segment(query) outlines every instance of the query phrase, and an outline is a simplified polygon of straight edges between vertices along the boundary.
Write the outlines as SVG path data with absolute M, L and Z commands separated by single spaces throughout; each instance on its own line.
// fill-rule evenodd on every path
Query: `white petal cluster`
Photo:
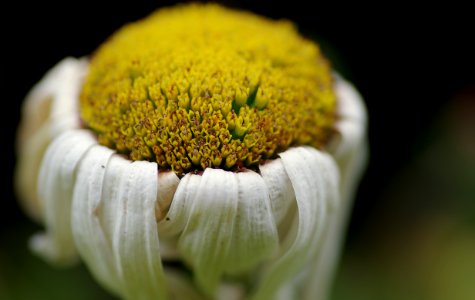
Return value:
M 111 292 L 126 299 L 324 299 L 328 291 L 338 254 L 352 197 L 367 155 L 365 138 L 366 114 L 360 97 L 351 85 L 336 76 L 336 87 L 339 103 L 339 120 L 337 126 L 340 136 L 334 152 L 330 154 L 308 147 L 296 147 L 279 154 L 279 158 L 259 166 L 259 173 L 249 170 L 238 173 L 208 168 L 201 174 L 188 173 L 181 180 L 172 172 L 160 172 L 155 162 L 131 161 L 98 143 L 92 133 L 80 127 L 77 100 L 83 77 L 87 70 L 87 61 L 68 58 L 57 65 L 33 90 L 26 100 L 20 134 L 17 185 L 27 211 L 45 225 L 45 231 L 33 237 L 31 245 L 35 252 L 53 263 L 72 264 L 80 258 L 99 282 Z M 175 267 L 167 262 L 181 262 L 191 273 Z

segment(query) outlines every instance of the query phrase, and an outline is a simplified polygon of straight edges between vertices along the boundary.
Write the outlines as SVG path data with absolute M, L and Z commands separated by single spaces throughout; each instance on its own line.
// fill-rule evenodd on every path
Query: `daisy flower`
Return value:
M 46 229 L 31 239 L 32 251 L 54 264 L 70 265 L 82 260 L 99 283 L 112 293 L 125 299 L 324 299 L 328 293 L 353 195 L 366 161 L 366 114 L 361 98 L 353 86 L 335 73 L 315 43 L 299 35 L 293 24 L 287 21 L 276 21 L 215 5 L 192 4 L 162 9 L 143 20 L 127 25 L 114 34 L 89 57 L 80 59 L 68 58 L 60 62 L 32 89 L 24 104 L 18 140 L 17 189 L 25 210 Z

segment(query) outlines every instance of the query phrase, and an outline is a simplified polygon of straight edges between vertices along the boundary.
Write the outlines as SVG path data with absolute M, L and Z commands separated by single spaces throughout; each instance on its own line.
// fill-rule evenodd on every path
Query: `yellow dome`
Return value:
M 335 121 L 336 100 L 332 87 L 331 68 L 316 44 L 300 36 L 292 24 L 286 21 L 274 21 L 244 12 L 232 10 L 216 5 L 199 5 L 194 4 L 162 9 L 143 20 L 123 27 L 103 44 L 92 56 L 88 74 L 81 93 L 80 105 L 81 117 L 85 125 L 98 135 L 99 142 L 129 156 L 134 160 L 156 161 L 161 168 L 172 169 L 178 174 L 210 167 L 232 170 L 255 166 L 262 160 L 271 159 L 291 146 L 306 145 L 322 148 L 332 134 Z

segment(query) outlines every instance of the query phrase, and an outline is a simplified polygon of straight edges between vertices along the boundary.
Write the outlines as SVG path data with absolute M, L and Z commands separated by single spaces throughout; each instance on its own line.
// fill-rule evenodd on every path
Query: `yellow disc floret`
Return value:
M 335 118 L 336 101 L 332 88 L 331 69 L 315 44 L 301 37 L 291 23 L 283 21 L 273 21 L 247 13 L 231 10 L 215 5 L 187 5 L 160 10 L 142 21 L 125 26 L 98 49 L 91 59 L 89 72 L 82 90 L 80 102 L 81 117 L 85 125 L 97 133 L 100 143 L 128 155 L 131 159 L 156 161 L 161 168 L 170 168 L 179 173 L 211 167 L 229 169 L 254 166 L 263 160 L 274 158 L 277 154 L 291 146 L 307 144 L 321 149 L 332 135 Z

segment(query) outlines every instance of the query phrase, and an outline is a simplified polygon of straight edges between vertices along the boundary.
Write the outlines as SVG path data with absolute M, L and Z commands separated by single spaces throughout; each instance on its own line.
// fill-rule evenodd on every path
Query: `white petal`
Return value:
M 165 279 L 160 256 L 155 209 L 158 186 L 158 169 L 156 163 L 137 161 L 122 169 L 123 174 L 119 186 L 117 196 L 104 201 L 118 201 L 115 228 L 112 239 L 117 268 L 121 277 L 121 282 L 123 290 L 123 296 L 128 299 L 166 299 L 167 292 Z
M 235 174 L 238 182 L 238 208 L 233 231 L 231 244 L 226 262 L 225 272 L 231 274 L 237 274 L 249 270 L 264 260 L 269 260 L 277 253 L 278 247 L 278 237 L 271 206 L 270 199 L 265 183 L 262 177 L 253 171 L 248 171 Z
M 173 172 L 166 172 L 171 173 L 161 178 L 159 173 L 159 188 L 162 187 L 165 191 L 165 196 L 161 195 L 160 190 L 157 202 L 157 219 L 159 220 L 158 229 L 161 245 L 161 254 L 163 260 L 171 259 L 172 260 L 177 260 L 181 259 L 177 247 L 177 235 L 181 233 L 185 227 L 189 217 L 189 213 L 191 208 L 192 198 L 195 197 L 194 193 L 198 188 L 201 180 L 201 176 L 193 176 L 190 174 L 185 175 L 182 179 L 178 181 L 178 186 L 172 195 L 173 199 L 170 204 L 170 207 L 166 210 L 167 214 L 164 216 L 160 217 L 163 212 L 163 203 L 166 203 L 170 200 L 165 200 L 171 192 L 171 188 L 169 187 L 175 188 L 175 181 L 173 178 L 172 174 L 176 177 Z
M 339 76 L 335 76 L 335 91 L 337 95 L 338 103 L 338 113 L 339 119 L 336 125 L 337 130 L 341 135 L 339 144 L 334 155 L 338 158 L 344 157 L 356 149 L 358 149 L 365 137 L 367 122 L 367 113 L 361 96 L 351 84 Z
M 366 138 L 367 120 L 366 110 L 361 96 L 351 84 L 340 77 L 336 77 L 335 88 L 340 104 L 339 107 L 339 113 L 341 117 L 337 124 L 337 128 L 341 135 L 342 141 L 335 154 L 335 156 L 340 167 L 342 176 L 342 183 L 341 183 L 343 199 L 348 199 L 352 197 L 364 169 L 367 163 L 368 153 L 368 147 Z
M 158 172 L 156 163 L 144 162 L 131 162 L 118 155 L 110 155 L 104 147 L 100 146 L 92 149 L 82 164 L 84 174 L 78 174 L 78 184 L 80 184 L 79 176 L 82 175 L 84 188 L 80 188 L 74 201 L 79 211 L 73 211 L 77 218 L 74 224 L 75 236 L 81 255 L 96 278 L 112 291 L 128 299 L 166 299 L 166 285 L 160 257 L 159 244 L 155 212 L 158 188 Z
M 280 158 L 278 158 L 259 166 L 260 172 L 265 182 L 271 201 L 271 205 L 276 224 L 280 224 L 289 212 L 289 207 L 293 204 L 295 196 L 292 186 Z
M 176 176 L 175 172 L 168 171 L 166 172 L 159 172 L 158 177 L 158 188 L 157 201 L 155 207 L 155 213 L 157 220 L 159 223 L 158 230 L 160 241 L 160 252 L 162 260 L 170 259 L 175 260 L 179 259 L 179 255 L 176 244 L 177 244 L 177 240 L 169 237 L 175 237 L 185 226 L 188 216 L 186 213 L 188 207 L 180 200 L 174 200 L 175 205 L 172 214 L 169 213 L 170 207 L 178 186 L 180 183 L 180 179 Z
M 337 209 L 332 209 L 328 216 L 328 224 L 321 243 L 322 247 L 314 253 L 309 269 L 309 273 L 303 285 L 304 287 L 301 298 L 310 300 L 315 299 L 327 299 L 330 290 L 340 253 L 341 244 L 344 237 L 344 230 L 346 226 L 347 214 L 351 206 L 342 198 L 341 191 L 341 179 L 339 182 L 326 177 L 327 186 L 331 186 L 330 191 L 336 194 L 329 195 L 330 203 L 336 203 L 339 199 Z M 340 190 L 340 194 L 335 192 Z M 335 208 L 334 204 L 331 208 Z M 330 174 L 331 172 L 324 172 Z
M 78 101 L 82 87 L 83 79 L 87 73 L 88 63 L 86 59 L 78 59 L 69 58 L 64 61 L 63 71 L 60 76 L 60 81 L 57 82 L 57 87 L 51 111 L 52 126 L 52 134 L 56 135 L 69 128 L 76 128 L 80 127 L 79 108 Z
M 44 218 L 43 213 L 43 205 L 40 200 L 37 191 L 37 184 L 40 166 L 45 152 L 50 142 L 49 127 L 43 126 L 28 140 L 22 143 L 18 153 L 18 159 L 15 171 L 15 186 L 16 192 L 24 210 L 28 213 L 28 215 L 38 222 L 42 223 Z
M 318 249 L 326 226 L 327 208 L 328 203 L 338 192 L 334 190 L 338 179 L 338 171 L 332 158 L 326 154 L 309 147 L 300 147 L 290 149 L 280 155 L 282 162 L 294 188 L 298 211 L 298 229 L 292 245 L 270 268 L 267 272 L 252 299 L 272 299 L 279 290 L 287 282 L 292 279 L 304 268 L 312 256 Z
M 101 225 L 100 215 L 105 173 L 108 166 L 108 162 L 114 152 L 104 146 L 93 146 L 86 154 L 79 166 L 74 190 L 73 199 L 72 226 L 74 239 L 79 253 L 96 279 L 113 293 L 120 294 L 120 283 L 118 279 L 112 250 L 110 240 L 106 235 Z
M 187 174 L 182 180 L 179 185 L 167 216 L 158 226 L 163 230 L 175 234 L 183 230 L 179 240 L 178 247 L 185 260 L 194 268 L 196 282 L 209 294 L 214 294 L 219 280 L 224 273 L 231 274 L 241 273 L 250 270 L 259 263 L 272 258 L 278 248 L 278 237 L 268 192 L 263 178 L 253 171 L 236 173 L 213 169 L 206 169 L 202 176 L 198 175 Z
M 67 112 L 76 114 L 77 121 L 79 122 L 77 111 L 77 98 L 82 78 L 84 75 L 87 66 L 85 61 L 72 58 L 66 58 L 53 67 L 32 89 L 26 97 L 22 109 L 22 122 L 19 134 L 19 142 L 21 143 L 29 139 L 44 124 L 52 118 L 56 120 L 58 117 L 62 118 L 71 116 L 64 113 Z M 71 109 L 61 109 L 68 106 Z
M 179 242 L 179 248 L 186 261 L 193 266 L 198 284 L 210 294 L 214 293 L 218 281 L 223 273 L 234 274 L 249 270 L 266 259 L 270 259 L 275 254 L 278 247 L 278 237 L 268 192 L 263 178 L 254 172 L 235 173 L 212 169 L 207 169 L 202 176 L 198 175 L 188 174 L 181 180 L 167 216 L 159 225 L 161 235 L 172 236 L 182 232 Z
M 181 180 L 174 195 L 172 203 L 166 216 L 158 225 L 159 232 L 159 236 L 167 238 L 175 236 L 182 232 L 185 227 L 189 217 L 193 201 L 196 196 L 196 193 L 199 188 L 202 176 L 195 176 L 188 172 Z
M 19 127 L 17 142 L 18 156 L 18 163 L 16 169 L 15 180 L 16 190 L 25 209 L 35 220 L 41 221 L 43 217 L 36 187 L 40 163 L 48 145 L 56 136 L 65 131 L 79 126 L 79 119 L 77 111 L 77 97 L 81 80 L 87 66 L 85 61 L 68 58 L 59 63 L 47 73 L 44 77 L 31 91 L 27 96 L 22 107 L 22 120 Z M 68 110 L 60 109 L 65 106 L 69 106 Z
M 23 143 L 29 140 L 39 130 L 44 126 L 47 127 L 51 138 L 55 137 L 65 130 L 73 128 L 78 128 L 80 124 L 77 99 L 78 99 L 83 78 L 87 69 L 87 61 L 83 59 L 66 58 L 60 62 L 47 73 L 39 83 L 34 86 L 25 99 L 22 110 L 22 121 L 19 132 L 18 140 L 20 149 Z
M 186 262 L 192 265 L 194 271 L 195 279 L 200 287 L 207 293 L 211 295 L 215 293 L 218 282 L 222 274 L 227 261 L 230 246 L 238 207 L 238 182 L 233 173 L 221 170 L 207 168 L 203 174 L 197 190 L 191 191 L 194 196 L 191 200 L 191 209 L 188 221 L 180 238 L 178 246 Z M 177 192 L 180 190 L 181 182 L 180 185 Z
M 279 239 L 281 243 L 280 247 L 282 252 L 289 248 L 292 243 L 297 230 L 295 222 L 296 207 L 294 190 L 280 158 L 278 158 L 259 166 L 261 174 L 266 184 L 270 196 L 272 209 L 275 221 L 278 226 Z
M 43 160 L 38 180 L 38 194 L 43 204 L 46 232 L 41 234 L 35 235 L 31 242 L 31 246 L 33 250 L 51 262 L 62 264 L 71 264 L 77 260 L 77 255 L 71 229 L 71 211 L 73 191 L 76 175 L 76 168 L 79 162 L 85 153 L 92 145 L 96 144 L 95 140 L 89 132 L 84 130 L 72 130 L 66 132 L 55 139 L 48 149 Z
M 304 299 L 327 298 L 338 260 L 340 254 L 349 213 L 351 210 L 353 198 L 356 190 L 357 184 L 360 180 L 363 170 L 367 163 L 368 149 L 366 138 L 367 116 L 365 107 L 362 98 L 355 88 L 341 77 L 337 75 L 335 78 L 335 90 L 337 94 L 339 104 L 338 109 L 338 114 L 340 118 L 336 125 L 338 132 L 339 130 L 341 140 L 335 152 L 336 161 L 340 170 L 341 178 L 339 187 L 341 196 L 341 204 L 339 208 L 331 218 L 328 231 L 325 236 L 321 253 L 316 260 L 305 286 L 304 295 Z
M 334 74 L 334 88 L 337 95 L 338 103 L 338 115 L 343 119 L 348 119 L 362 121 L 364 126 L 367 119 L 366 109 L 362 100 L 361 96 L 352 84 L 347 81 L 341 76 L 338 74 Z

